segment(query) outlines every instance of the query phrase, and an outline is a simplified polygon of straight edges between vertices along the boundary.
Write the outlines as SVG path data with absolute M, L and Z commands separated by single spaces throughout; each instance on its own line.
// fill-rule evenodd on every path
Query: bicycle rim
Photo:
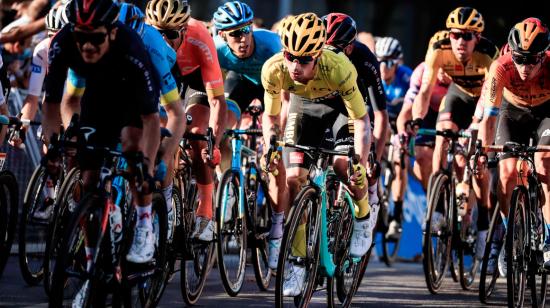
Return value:
M 507 265 L 507 283 L 508 293 L 507 298 L 509 307 L 519 307 L 523 306 L 525 294 L 526 282 L 526 271 L 527 265 L 525 257 L 525 251 L 528 247 L 526 230 L 527 226 L 527 222 L 525 213 L 525 209 L 529 206 L 527 191 L 525 187 L 520 186 L 515 188 L 512 194 L 511 204 L 507 232 L 506 243 Z
M 471 290 L 479 267 L 479 261 L 475 257 L 474 251 L 477 239 L 477 235 L 471 234 L 469 228 L 462 223 L 460 229 L 459 227 L 460 232 L 457 236 L 458 246 L 459 276 L 460 284 L 463 290 Z
M 320 213 L 318 207 L 318 195 L 316 189 L 312 187 L 304 187 L 295 200 L 289 216 L 289 222 L 285 227 L 278 263 L 277 270 L 275 292 L 275 301 L 276 307 L 282 307 L 292 304 L 298 307 L 307 307 L 311 298 L 314 289 L 317 283 L 317 270 L 319 262 L 319 227 Z M 303 267 L 305 275 L 300 294 L 293 297 L 283 297 L 283 291 L 285 280 L 297 279 L 296 275 L 292 274 L 293 266 L 299 266 Z M 305 245 L 301 243 L 296 244 L 297 248 L 295 254 L 302 254 L 298 256 L 293 255 L 293 246 L 299 226 L 304 229 L 303 233 Z
M 268 238 L 271 215 L 271 205 L 270 198 L 268 194 L 267 184 L 263 181 L 259 181 L 257 187 L 256 200 L 248 204 L 247 211 L 247 215 L 250 219 L 249 228 L 249 232 L 252 239 L 250 244 L 251 254 L 251 259 L 253 266 L 256 282 L 260 290 L 267 291 L 272 277 L 272 271 L 268 265 Z
M 495 269 L 491 275 L 487 274 L 488 263 L 491 256 L 491 247 L 495 241 L 503 241 L 503 234 L 501 229 L 499 232 L 499 226 L 503 227 L 499 206 L 497 205 L 493 212 L 488 234 L 481 266 L 479 292 L 479 298 L 482 303 L 486 303 L 495 290 L 497 280 L 500 275 L 498 270 L 495 265 Z M 498 254 L 494 262 L 496 263 L 498 258 Z
M 232 170 L 226 170 L 218 188 L 218 195 L 216 199 L 218 203 L 217 210 L 217 247 L 218 264 L 221 278 L 225 291 L 231 296 L 236 296 L 240 291 L 244 281 L 246 265 L 247 226 L 245 217 L 239 217 L 239 208 L 241 202 L 246 202 L 246 200 L 239 200 L 239 194 L 240 186 L 245 184 L 239 182 L 238 174 L 232 172 Z M 222 207 L 225 203 L 225 209 Z

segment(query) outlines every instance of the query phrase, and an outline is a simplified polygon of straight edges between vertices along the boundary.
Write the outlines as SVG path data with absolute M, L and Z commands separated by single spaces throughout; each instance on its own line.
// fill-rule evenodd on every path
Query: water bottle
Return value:
M 109 217 L 111 237 L 113 242 L 115 243 L 119 242 L 122 238 L 122 215 L 120 207 L 116 205 L 109 200 L 110 206 L 111 211 L 110 209 Z

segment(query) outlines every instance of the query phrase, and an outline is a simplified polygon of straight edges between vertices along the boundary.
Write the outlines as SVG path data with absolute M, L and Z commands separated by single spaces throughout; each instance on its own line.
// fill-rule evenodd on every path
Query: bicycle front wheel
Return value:
M 244 215 L 240 215 L 239 206 L 247 200 L 240 200 L 240 186 L 245 184 L 240 182 L 239 175 L 230 169 L 225 171 L 219 184 L 217 192 L 217 231 L 217 246 L 218 264 L 221 278 L 225 291 L 231 296 L 236 296 L 240 291 L 244 282 L 246 266 L 247 227 Z
M 16 230 L 18 214 L 18 190 L 17 181 L 13 173 L 6 171 L 2 171 L 0 174 L 0 277 L 9 257 Z
M 451 250 L 453 217 L 450 209 L 452 194 L 450 181 L 448 176 L 442 173 L 435 173 L 430 181 L 432 185 L 428 190 L 430 195 L 423 239 L 423 268 L 428 289 L 433 294 L 438 294 L 450 262 Z
M 285 227 L 283 238 L 281 245 L 277 269 L 275 292 L 275 301 L 276 307 L 282 307 L 293 304 L 297 307 L 307 307 L 311 298 L 313 290 L 317 283 L 317 270 L 319 262 L 320 248 L 319 237 L 320 223 L 319 196 L 317 191 L 314 187 L 308 186 L 301 190 L 294 203 L 289 216 L 289 221 Z
M 529 249 L 528 236 L 528 231 L 527 219 L 525 210 L 529 208 L 529 198 L 527 190 L 524 186 L 517 186 L 514 190 L 512 194 L 506 238 L 507 278 L 507 289 L 508 287 L 507 298 L 509 307 L 522 307 L 524 302 L 526 283 L 526 272 L 527 266 L 526 253 L 526 249 Z
M 500 213 L 499 205 L 498 204 L 494 210 L 491 221 L 486 242 L 485 249 L 482 261 L 480 276 L 479 295 L 480 301 L 485 304 L 489 298 L 493 293 L 495 289 L 497 280 L 499 277 L 499 272 L 496 265 L 498 257 L 498 254 L 494 252 L 491 254 L 492 246 L 500 246 L 500 245 L 504 239 L 504 227 L 502 224 L 502 219 Z M 488 273 L 489 262 L 493 262 L 492 273 Z
M 256 282 L 260 290 L 267 291 L 271 281 L 272 275 L 272 271 L 269 267 L 268 262 L 268 237 L 272 212 L 270 197 L 268 194 L 268 186 L 264 181 L 260 180 L 258 183 L 254 202 L 249 202 L 247 209 L 248 213 L 247 214 L 250 220 L 248 225 L 252 232 L 249 232 L 252 240 L 249 246 L 251 250 L 251 260 L 254 270 Z

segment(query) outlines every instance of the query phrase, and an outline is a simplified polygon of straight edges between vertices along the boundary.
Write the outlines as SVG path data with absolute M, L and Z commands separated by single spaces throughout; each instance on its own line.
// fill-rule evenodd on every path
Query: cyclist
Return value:
M 550 53 L 548 49 L 550 44 L 549 29 L 538 18 L 528 18 L 512 27 L 508 37 L 508 42 L 511 52 L 502 55 L 491 65 L 487 79 L 483 87 L 483 95 L 484 117 L 480 124 L 480 138 L 485 146 L 493 144 L 502 145 L 510 141 L 522 144 L 529 144 L 530 138 L 534 137 L 536 144 L 550 145 L 550 83 Z M 501 155 L 499 165 L 500 188 L 498 196 L 504 226 L 507 226 L 510 198 L 517 181 L 516 163 L 517 159 L 508 155 Z M 545 202 L 542 209 L 545 221 L 546 231 L 550 232 L 550 196 L 548 186 L 550 179 L 549 155 L 545 153 L 537 153 L 534 160 L 543 185 L 544 197 Z M 547 236 L 544 248 L 544 267 L 550 270 L 550 237 Z M 491 271 L 495 269 L 495 260 L 499 253 L 502 242 L 491 246 Z
M 433 50 L 426 55 L 426 65 L 421 86 L 418 94 L 414 100 L 412 114 L 417 127 L 426 115 L 429 108 L 429 101 L 435 85 L 439 67 L 454 80 L 450 85 L 447 93 L 440 106 L 436 127 L 438 130 L 451 129 L 455 131 L 468 128 L 471 123 L 482 86 L 492 61 L 498 54 L 498 48 L 487 39 L 481 36 L 484 26 L 484 21 L 481 14 L 475 9 L 470 7 L 459 7 L 451 12 L 447 18 L 446 25 L 449 30 L 449 39 L 445 39 L 438 42 L 433 46 Z M 478 216 L 477 223 L 478 233 L 476 251 L 476 258 L 481 259 L 483 252 L 489 223 L 487 207 L 489 198 L 488 189 L 488 178 L 475 176 L 473 181 L 478 207 Z M 438 172 L 443 162 L 444 138 L 437 136 L 435 144 L 432 165 L 432 173 Z M 437 208 L 432 218 L 435 231 L 439 228 L 444 221 L 443 216 Z M 462 168 L 467 163 L 458 155 L 457 161 Z
M 193 164 L 193 171 L 196 176 L 200 199 L 195 224 L 195 230 L 192 236 L 202 241 L 212 241 L 214 228 L 212 208 L 214 183 L 210 166 L 219 165 L 220 157 L 219 144 L 225 128 L 226 106 L 224 94 L 223 80 L 213 39 L 202 22 L 192 18 L 190 14 L 191 7 L 186 0 L 151 0 L 147 5 L 146 10 L 147 22 L 158 30 L 170 46 L 177 51 L 177 66 L 185 92 L 186 112 L 193 117 L 192 124 L 186 129 L 192 133 L 205 134 L 208 127 L 212 127 L 216 139 L 212 157 L 207 157 L 206 141 L 191 141 Z
M 51 40 L 48 56 L 48 72 L 45 83 L 45 92 L 43 130 L 47 142 L 52 133 L 58 129 L 61 119 L 66 128 L 74 113 L 80 113 L 81 123 L 87 143 L 99 146 L 115 147 L 120 139 L 123 151 L 129 153 L 143 150 L 146 179 L 151 179 L 155 158 L 159 145 L 158 88 L 147 52 L 140 38 L 134 31 L 115 20 L 120 8 L 112 0 L 73 0 L 68 7 L 70 27 L 63 27 Z M 133 192 L 133 199 L 137 207 L 137 219 L 133 242 L 126 257 L 128 261 L 135 263 L 148 263 L 153 257 L 155 245 L 151 215 L 152 197 L 146 183 L 141 193 Z M 79 154 L 79 160 L 85 192 L 93 190 L 99 177 L 99 168 L 102 162 L 101 158 L 87 150 Z M 68 78 L 66 94 L 63 94 L 69 67 L 80 79 Z M 89 266 L 94 252 L 92 247 L 85 246 Z M 85 292 L 88 284 L 85 284 L 81 291 Z
M 359 210 L 354 226 L 350 245 L 352 257 L 360 257 L 366 253 L 372 242 L 372 232 L 377 218 L 378 210 L 377 204 L 368 205 L 372 200 L 367 199 L 366 166 L 370 145 L 370 122 L 363 97 L 358 89 L 356 70 L 346 56 L 323 48 L 325 41 L 325 30 L 322 20 L 313 13 L 304 13 L 293 18 L 282 31 L 283 52 L 277 53 L 265 63 L 262 69 L 262 83 L 266 91 L 264 99 L 265 107 L 263 126 L 264 139 L 267 146 L 272 135 L 280 137 L 279 121 L 281 105 L 281 90 L 290 91 L 290 106 L 283 140 L 288 143 L 315 146 L 319 146 L 325 138 L 325 128 L 332 128 L 337 150 L 352 146 L 360 157 L 360 162 L 354 166 L 356 171 L 352 176 L 350 189 Z M 310 159 L 297 149 L 285 148 L 283 152 L 286 169 L 286 180 L 288 187 L 288 197 L 293 200 L 307 176 Z M 305 269 L 298 265 L 293 265 L 289 280 L 284 283 L 283 292 L 284 296 L 296 296 L 302 288 L 304 281 Z M 337 174 L 347 179 L 347 159 L 335 157 L 334 167 Z M 297 240 L 292 245 L 298 256 L 304 254 L 305 236 L 303 227 L 302 234 L 296 233 Z M 282 175 L 284 167 L 275 160 L 270 167 L 279 171 L 278 177 Z
M 221 67 L 226 71 L 224 87 L 225 94 L 229 109 L 226 126 L 231 127 L 240 121 L 241 111 L 246 109 L 253 100 L 260 100 L 263 104 L 264 90 L 261 83 L 261 70 L 264 63 L 282 48 L 279 36 L 273 32 L 261 29 L 251 29 L 254 17 L 253 12 L 248 5 L 239 1 L 231 1 L 219 6 L 213 17 L 213 21 L 218 34 L 214 39 Z M 279 200 L 283 199 L 284 189 L 277 189 L 274 185 L 270 184 L 271 197 L 273 201 L 272 223 L 269 236 L 269 249 L 278 249 L 283 232 L 284 208 Z M 269 253 L 271 265 L 276 268 L 275 253 Z M 284 183 L 280 183 L 282 188 Z M 231 155 L 230 151 L 227 155 Z
M 387 108 L 393 137 L 397 132 L 396 121 L 401 110 L 405 95 L 409 87 L 412 70 L 407 66 L 402 64 L 403 54 L 401 45 L 399 41 L 392 37 L 381 37 L 376 40 L 375 51 L 377 57 L 380 62 L 380 68 L 384 89 L 387 99 Z M 400 231 L 404 195 L 406 190 L 407 178 L 406 166 L 400 166 L 399 154 L 388 158 L 394 160 L 395 176 L 391 189 L 394 203 L 394 210 L 391 219 L 387 236 L 395 237 Z
M 358 85 L 361 92 L 365 99 L 369 116 L 374 123 L 373 136 L 375 140 L 376 155 L 379 160 L 383 153 L 385 146 L 388 123 L 388 115 L 386 109 L 386 97 L 380 75 L 379 65 L 375 55 L 363 44 L 356 40 L 357 34 L 356 22 L 348 15 L 340 13 L 332 13 L 322 17 L 327 33 L 327 39 L 326 43 L 328 48 L 336 52 L 344 52 L 351 61 L 357 70 L 358 76 Z
M 413 170 L 415 175 L 420 181 L 426 191 L 428 179 L 431 173 L 432 163 L 433 149 L 435 138 L 431 136 L 422 135 L 415 138 L 415 162 Z M 412 121 L 412 108 L 413 102 L 420 89 L 425 69 L 425 62 L 422 62 L 415 68 L 411 77 L 410 86 L 405 96 L 403 107 L 396 122 L 399 135 L 407 132 L 406 125 L 408 121 Z M 430 107 L 421 128 L 431 129 L 435 129 L 438 112 L 441 101 L 447 92 L 448 87 L 451 81 L 450 77 L 441 69 L 439 69 L 436 83 L 430 98 Z M 448 31 L 444 30 L 435 33 L 430 40 L 428 53 L 433 48 L 434 44 L 449 37 Z
M 185 129 L 186 120 L 182 102 L 178 91 L 177 84 L 171 72 L 176 60 L 176 53 L 163 39 L 162 35 L 151 25 L 145 24 L 144 20 L 145 16 L 139 8 L 131 4 L 122 3 L 120 9 L 119 20 L 132 28 L 141 36 L 152 62 L 153 68 L 157 78 L 161 92 L 160 102 L 167 115 L 167 120 L 166 127 L 171 133 L 173 137 L 167 137 L 163 139 L 160 152 L 163 153 L 159 165 L 166 169 L 166 175 L 159 178 L 164 178 L 162 185 L 162 192 L 165 198 L 168 211 L 167 213 L 168 223 L 168 238 L 172 239 L 172 232 L 175 218 L 175 214 L 172 209 L 172 183 L 174 168 L 165 166 L 174 166 L 174 156 L 178 148 L 178 144 Z

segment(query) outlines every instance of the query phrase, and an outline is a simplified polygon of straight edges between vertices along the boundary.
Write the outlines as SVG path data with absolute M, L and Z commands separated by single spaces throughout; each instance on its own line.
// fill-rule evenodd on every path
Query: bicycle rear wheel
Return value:
M 10 255 L 16 229 L 18 217 L 18 190 L 17 181 L 13 173 L 6 171 L 2 171 L 0 174 L 0 277 L 2 274 L 5 266 Z
M 246 217 L 239 215 L 239 207 L 248 200 L 240 200 L 240 186 L 245 184 L 240 182 L 239 175 L 228 168 L 224 173 L 218 187 L 217 204 L 217 248 L 218 264 L 221 278 L 225 291 L 231 296 L 236 296 L 240 292 L 245 278 L 247 245 L 247 232 Z
M 431 176 L 435 178 L 431 181 L 432 185 L 429 190 L 431 192 L 428 207 L 425 230 L 423 237 L 423 268 L 428 289 L 433 294 L 438 294 L 450 262 L 452 237 L 453 217 L 450 209 L 451 205 L 452 192 L 449 177 L 442 173 L 437 173 Z M 437 222 L 439 226 L 435 226 L 434 214 L 436 211 L 442 215 L 442 222 Z
M 256 282 L 260 290 L 267 291 L 271 281 L 272 275 L 272 271 L 268 265 L 268 237 L 270 226 L 272 211 L 270 198 L 268 194 L 268 185 L 260 179 L 257 183 L 257 189 L 254 202 L 249 202 L 247 208 L 249 220 L 249 233 L 252 239 L 250 246 L 251 252 L 251 261 L 253 266 Z
M 528 276 L 528 280 L 529 286 L 531 293 L 531 301 L 532 307 L 545 307 L 546 296 L 547 292 L 547 275 L 545 272 L 537 273 L 533 271 Z
M 529 249 L 527 219 L 525 209 L 529 209 L 529 198 L 527 190 L 524 186 L 518 186 L 513 190 L 507 230 L 506 241 L 507 273 L 507 289 L 508 287 L 507 298 L 509 307 L 522 307 L 524 302 L 526 283 L 527 270 L 526 249 Z
M 278 263 L 277 270 L 275 292 L 275 303 L 276 307 L 282 307 L 293 303 L 297 307 L 307 307 L 311 298 L 314 289 L 317 283 L 317 270 L 319 262 L 320 248 L 319 238 L 320 224 L 319 196 L 315 188 L 310 186 L 306 186 L 300 192 L 295 200 L 289 216 L 289 221 L 285 227 Z M 283 295 L 284 284 L 294 279 L 300 279 L 304 279 L 299 295 L 287 297 Z M 303 273 L 303 277 L 296 273 L 296 269 Z
M 493 293 L 496 287 L 496 282 L 500 275 L 498 270 L 495 265 L 494 267 L 493 273 L 487 273 L 488 266 L 490 261 L 496 263 L 498 258 L 498 254 L 492 257 L 491 253 L 492 245 L 498 245 L 503 241 L 504 233 L 500 211 L 498 204 L 494 210 L 490 224 L 483 257 L 481 266 L 479 290 L 479 298 L 482 303 L 487 303 L 487 301 Z M 494 260 L 490 260 L 490 258 L 494 258 Z

